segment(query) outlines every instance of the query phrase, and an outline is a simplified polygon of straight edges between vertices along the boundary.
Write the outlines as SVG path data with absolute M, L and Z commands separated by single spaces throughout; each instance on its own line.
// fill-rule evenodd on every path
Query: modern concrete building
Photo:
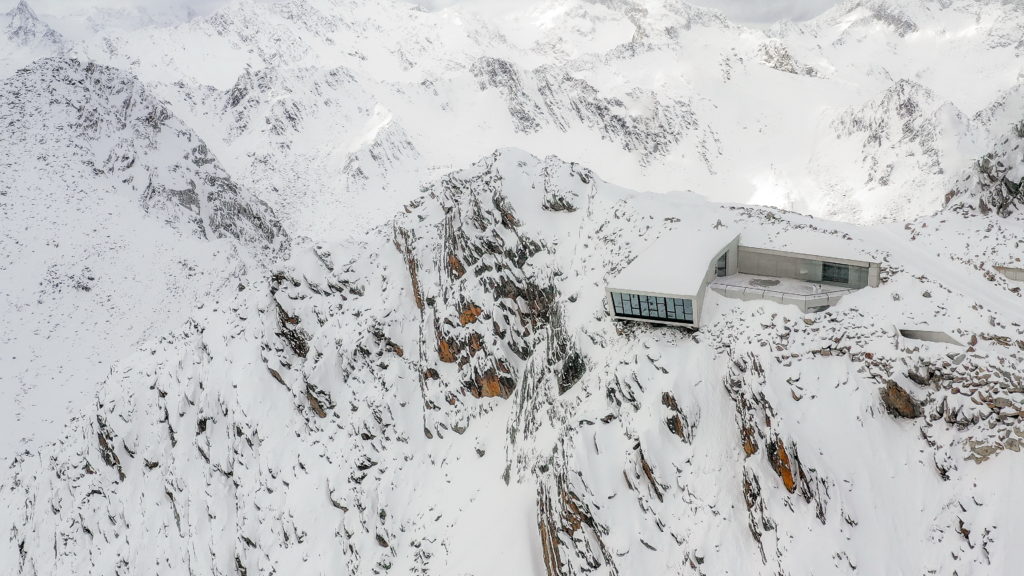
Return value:
M 661 237 L 623 270 L 607 287 L 607 306 L 613 318 L 679 325 L 696 328 L 700 325 L 704 297 L 708 287 L 725 296 L 745 300 L 763 299 L 796 306 L 803 312 L 821 311 L 837 303 L 841 297 L 862 288 L 879 286 L 880 264 L 862 259 L 848 247 L 848 240 L 813 231 L 803 230 L 775 232 L 770 237 L 757 230 L 742 235 L 719 225 L 705 229 L 695 228 L 674 231 Z M 827 248 L 829 256 L 810 253 L 809 247 Z
M 704 229 L 677 230 L 663 236 L 633 260 L 608 286 L 606 292 L 609 309 L 615 318 L 695 327 L 700 325 L 701 309 L 705 293 L 713 278 L 737 273 L 738 233 L 720 228 L 709 227 Z
M 1008 279 L 1014 281 L 1020 281 L 1024 282 L 1024 268 L 1003 266 L 995 266 L 996 270 L 1002 274 Z

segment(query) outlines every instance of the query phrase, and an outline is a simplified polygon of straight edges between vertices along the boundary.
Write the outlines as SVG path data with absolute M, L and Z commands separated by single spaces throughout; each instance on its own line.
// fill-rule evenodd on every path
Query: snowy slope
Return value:
M 21 438 L 55 439 L 69 414 L 90 403 L 96 384 L 105 377 L 111 364 L 132 349 L 138 339 L 180 324 L 198 299 L 215 287 L 231 284 L 247 259 L 267 260 L 288 246 L 288 237 L 267 206 L 238 188 L 201 141 L 135 78 L 125 72 L 73 60 L 53 58 L 40 60 L 0 83 L 0 148 L 6 152 L 0 164 L 0 264 L 6 280 L 0 290 L 0 304 L 8 321 L 0 332 L 0 347 L 5 369 L 0 377 L 0 392 L 9 411 L 3 423 L 5 452 L 12 452 Z
M 639 194 L 607 184 L 586 168 L 506 149 L 429 186 L 399 217 L 359 240 L 300 248 L 284 267 L 242 292 L 228 286 L 179 329 L 150 341 L 116 367 L 101 389 L 96 410 L 77 420 L 59 446 L 17 458 L 1 493 L 14 527 L 0 557 L 7 572 L 155 573 L 160 572 L 321 574 L 328 568 L 349 573 L 492 574 L 713 574 L 1000 573 L 1014 561 L 1022 529 L 1013 478 L 1021 473 L 1021 372 L 1011 369 L 1024 361 L 1021 294 L 966 260 L 1001 249 L 1024 228 L 1016 218 L 973 238 L 969 255 L 948 247 L 945 238 L 987 225 L 989 217 L 948 215 L 866 229 L 775 211 L 710 203 L 696 196 Z M 609 322 L 602 301 L 604 283 L 658 234 L 672 227 L 717 223 L 770 236 L 791 229 L 847 237 L 853 249 L 883 261 L 883 286 L 853 294 L 827 313 L 804 316 L 794 307 L 709 296 L 702 332 Z M 926 324 L 948 331 L 969 349 L 893 338 L 894 327 Z

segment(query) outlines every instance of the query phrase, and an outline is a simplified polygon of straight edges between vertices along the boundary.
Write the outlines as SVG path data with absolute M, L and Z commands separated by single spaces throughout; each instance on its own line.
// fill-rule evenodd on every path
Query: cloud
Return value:
M 720 10 L 728 17 L 736 22 L 765 23 L 786 20 L 800 21 L 812 18 L 839 3 L 839 0 L 690 0 L 690 3 Z
M 208 14 L 229 3 L 229 0 L 72 0 L 27 0 L 30 6 L 38 13 L 59 16 L 63 16 L 71 14 L 87 14 L 98 9 L 109 9 L 135 11 L 146 13 L 189 14 Z M 12 7 L 19 0 L 7 0 Z M 5 3 L 0 0 L 0 7 Z
M 126 9 L 143 13 L 172 15 L 206 15 L 227 4 L 229 0 L 27 0 L 39 13 L 61 16 L 73 13 L 84 14 L 97 8 Z M 812 18 L 838 3 L 839 0 L 677 0 L 720 10 L 733 21 L 748 23 L 764 23 L 787 19 L 797 21 Z M 477 2 L 481 0 L 406 0 L 430 10 L 435 10 L 466 2 Z M 8 0 L 12 7 L 18 0 Z M 0 0 L 0 8 L 4 2 Z
M 746 23 L 766 23 L 784 20 L 802 21 L 815 17 L 836 4 L 841 0 L 676 0 L 681 2 L 686 1 L 692 4 L 720 10 L 731 20 Z M 410 0 L 429 10 L 435 10 L 461 3 L 477 2 L 481 0 Z

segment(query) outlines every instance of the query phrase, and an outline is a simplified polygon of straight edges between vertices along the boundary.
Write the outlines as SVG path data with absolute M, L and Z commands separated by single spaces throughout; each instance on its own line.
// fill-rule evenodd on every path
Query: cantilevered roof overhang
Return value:
M 722 227 L 716 228 L 710 225 L 679 228 L 664 233 L 642 252 L 608 284 L 608 292 L 624 292 L 681 297 L 694 297 L 701 293 L 706 285 L 709 267 L 739 236 L 736 231 Z

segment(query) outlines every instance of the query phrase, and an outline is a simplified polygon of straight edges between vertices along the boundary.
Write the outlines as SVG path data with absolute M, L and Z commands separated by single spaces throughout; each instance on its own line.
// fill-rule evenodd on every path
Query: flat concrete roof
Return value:
M 716 229 L 710 224 L 693 225 L 683 222 L 674 229 L 664 233 L 636 257 L 622 272 L 608 283 L 609 291 L 618 291 L 681 296 L 695 296 L 700 292 L 712 260 L 740 235 L 735 230 L 725 226 Z

